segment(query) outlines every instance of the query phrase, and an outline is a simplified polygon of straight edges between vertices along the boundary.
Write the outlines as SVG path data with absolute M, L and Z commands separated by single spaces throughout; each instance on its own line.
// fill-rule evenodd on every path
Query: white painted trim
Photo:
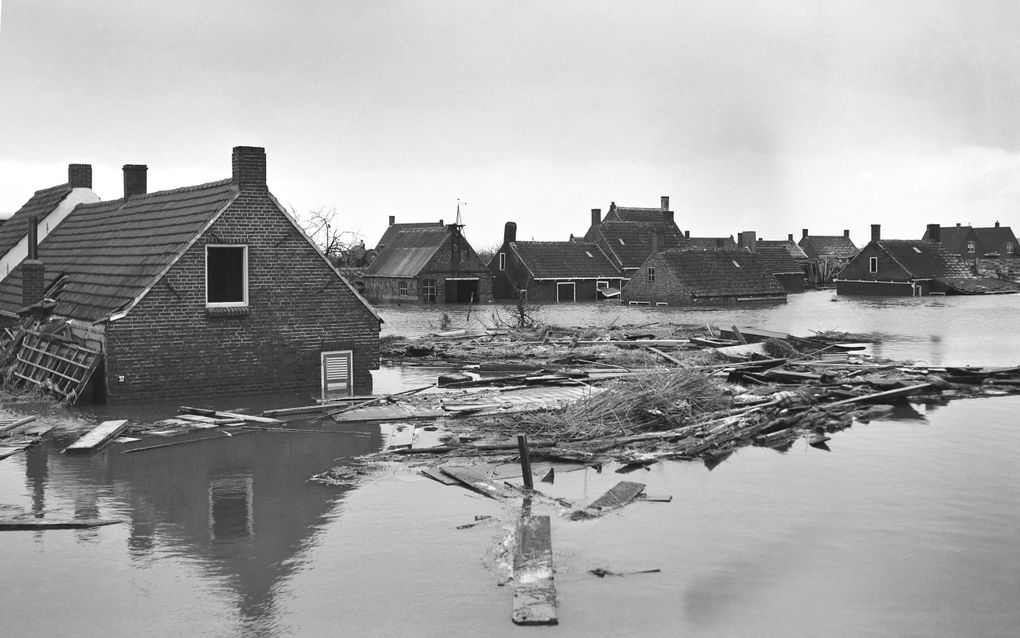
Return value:
M 38 228 L 37 239 L 39 244 L 69 215 L 78 204 L 99 202 L 100 198 L 89 188 L 73 188 L 58 204 L 50 213 L 38 219 Z M 23 261 L 28 257 L 28 238 L 27 233 L 5 254 L 0 259 L 0 279 L 5 278 Z
M 534 281 L 564 281 L 568 280 L 579 281 L 598 281 L 611 280 L 624 281 L 627 279 L 622 277 L 606 277 L 602 276 L 596 277 L 574 277 L 568 276 L 566 277 L 533 278 Z
M 444 277 L 444 281 L 480 281 L 480 277 Z
M 249 285 L 249 248 L 247 244 L 205 244 L 205 304 L 207 308 L 246 307 L 249 305 L 249 297 L 248 293 Z M 242 272 L 242 300 L 229 302 L 211 302 L 208 300 L 209 294 L 209 270 L 208 257 L 210 248 L 241 248 L 243 257 Z
M 561 285 L 565 286 L 570 285 L 572 292 L 572 298 L 569 300 L 572 302 L 576 302 L 576 283 L 573 281 L 556 281 L 556 301 L 557 303 L 561 302 L 560 295 L 560 287 Z

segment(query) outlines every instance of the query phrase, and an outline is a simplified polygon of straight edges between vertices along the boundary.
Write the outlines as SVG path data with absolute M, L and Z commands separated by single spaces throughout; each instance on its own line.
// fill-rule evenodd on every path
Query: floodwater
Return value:
M 594 521 L 570 521 L 554 506 L 536 503 L 536 511 L 551 514 L 560 626 L 524 629 L 511 624 L 506 542 L 520 503 L 500 503 L 431 481 L 402 465 L 390 466 L 350 488 L 306 483 L 307 477 L 380 447 L 379 426 L 331 426 L 306 420 L 293 424 L 306 432 L 262 432 L 125 455 L 115 445 L 91 457 L 59 454 L 73 433 L 0 462 L 0 516 L 29 511 L 49 517 L 123 517 L 128 523 L 85 531 L 5 532 L 0 537 L 3 636 L 519 636 L 525 633 L 568 636 L 1015 636 L 1020 620 L 1020 397 L 1011 396 L 900 408 L 892 417 L 833 434 L 829 453 L 798 443 L 785 453 L 759 448 L 742 449 L 711 471 L 699 463 L 666 463 L 629 475 L 562 468 L 544 492 L 584 504 L 622 479 L 645 482 L 650 495 L 672 495 L 670 503 L 638 503 Z M 945 365 L 961 363 L 1016 364 L 1020 359 L 1015 317 L 1020 297 L 829 301 L 831 293 L 810 293 L 775 308 L 696 312 L 603 306 L 555 308 L 557 325 L 667 321 L 752 325 L 803 334 L 824 329 L 887 333 L 881 354 Z M 177 404 L 97 408 L 76 413 L 78 422 L 109 418 L 153 419 L 172 416 Z M 427 330 L 438 318 L 402 309 L 381 309 L 388 329 Z M 418 385 L 434 371 L 390 368 L 379 373 L 376 391 Z M 264 397 L 219 401 L 221 409 L 307 404 L 307 397 Z M 660 568 L 660 573 L 597 578 L 587 571 L 599 567 L 621 572 Z M 478 516 L 492 516 L 471 529 L 455 529 Z

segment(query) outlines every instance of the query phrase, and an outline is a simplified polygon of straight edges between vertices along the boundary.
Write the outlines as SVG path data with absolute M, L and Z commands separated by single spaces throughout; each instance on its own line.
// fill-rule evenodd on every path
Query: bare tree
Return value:
M 366 249 L 363 235 L 357 230 L 345 230 L 338 219 L 338 214 L 335 207 L 320 207 L 299 215 L 292 207 L 291 213 L 309 236 L 320 248 L 331 262 L 337 266 L 359 267 L 368 265 L 374 255 L 374 251 Z

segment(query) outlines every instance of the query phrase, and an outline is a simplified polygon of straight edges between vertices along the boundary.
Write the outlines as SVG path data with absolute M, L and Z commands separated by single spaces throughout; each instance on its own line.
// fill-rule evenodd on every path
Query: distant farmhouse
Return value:
M 951 254 L 966 258 L 1001 258 L 1015 257 L 1017 253 L 1017 239 L 1009 226 L 1000 226 L 999 221 L 992 227 L 981 227 L 963 226 L 959 223 L 954 226 L 938 226 L 938 236 L 943 248 Z M 923 241 L 932 241 L 932 235 L 933 225 L 929 225 L 922 238 Z
M 761 301 L 773 302 L 786 300 L 786 291 L 776 278 L 762 263 L 758 256 L 745 248 L 702 250 L 694 248 L 678 248 L 654 253 L 649 256 L 624 287 L 622 295 L 624 303 L 632 305 L 666 305 L 675 306 L 731 304 L 741 302 Z
M 445 225 L 443 221 L 420 223 L 396 223 L 394 215 L 389 217 L 389 226 L 375 248 L 377 256 L 363 276 L 365 294 L 371 302 L 392 303 L 419 303 L 434 304 L 487 302 L 492 299 L 492 277 L 487 267 L 478 256 L 463 234 L 458 211 L 457 222 Z
M 631 277 L 648 257 L 655 252 L 687 245 L 684 235 L 676 225 L 673 211 L 669 209 L 669 196 L 661 196 L 659 208 L 618 207 L 614 201 L 603 219 L 600 209 L 591 209 L 591 225 L 582 239 L 586 242 L 597 244 L 626 278 Z
M 1020 287 L 1013 283 L 987 277 L 978 277 L 964 260 L 942 247 L 940 240 L 940 226 L 932 224 L 928 228 L 928 240 L 883 240 L 880 225 L 872 225 L 872 239 L 835 279 L 837 294 L 844 295 L 920 296 L 934 294 L 988 294 L 1017 292 Z
M 757 256 L 763 268 L 772 274 L 779 282 L 787 293 L 796 293 L 804 291 L 805 269 L 793 255 L 803 255 L 803 251 L 791 241 L 756 239 L 756 231 L 745 231 L 737 234 L 738 246 Z
M 520 241 L 516 239 L 517 225 L 513 222 L 506 222 L 503 242 L 489 263 L 489 268 L 492 275 L 494 297 L 498 300 L 524 299 L 535 302 L 571 302 L 615 298 L 619 296 L 624 279 L 621 271 L 596 243 L 577 240 L 563 241 Z
M 814 286 L 822 286 L 831 284 L 834 278 L 850 261 L 856 257 L 859 251 L 850 238 L 849 230 L 844 230 L 842 236 L 810 235 L 808 229 L 803 229 L 801 240 L 797 243 L 806 255 L 808 268 L 807 272 L 808 282 Z
M 378 368 L 380 317 L 335 269 L 266 188 L 266 154 L 263 148 L 234 147 L 230 179 L 148 194 L 145 165 L 124 166 L 124 198 L 99 202 L 92 191 L 89 165 L 71 165 L 68 184 L 40 191 L 2 228 L 7 261 L 0 284 L 0 312 L 13 327 L 28 317 L 50 315 L 36 339 L 63 339 L 99 353 L 88 388 L 98 401 L 131 401 L 321 388 L 349 394 L 371 392 L 371 369 Z M 68 368 L 55 360 L 51 378 L 57 382 Z

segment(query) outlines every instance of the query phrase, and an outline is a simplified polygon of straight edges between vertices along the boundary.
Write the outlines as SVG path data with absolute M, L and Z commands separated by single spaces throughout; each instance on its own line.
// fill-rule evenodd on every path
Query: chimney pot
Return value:
M 88 164 L 68 164 L 68 182 L 71 188 L 92 188 L 92 167 Z
M 261 147 L 238 146 L 233 148 L 232 155 L 232 180 L 240 190 L 266 189 L 266 156 L 265 149 Z
M 124 198 L 127 199 L 134 196 L 143 195 L 147 193 L 147 165 L 125 165 L 122 167 L 123 173 L 123 178 Z
M 999 228 L 1000 226 L 1000 222 L 997 220 L 994 225 L 995 228 Z
M 508 244 L 516 241 L 517 223 L 510 221 L 505 223 L 504 232 L 504 244 Z
M 871 224 L 871 241 L 876 242 L 881 240 L 881 228 L 880 224 Z
M 802 229 L 802 239 L 805 238 L 807 238 L 809 234 L 809 230 L 807 228 L 803 228 L 805 229 Z
M 961 227 L 961 223 L 959 222 L 957 222 L 956 225 L 957 228 Z
M 389 218 L 389 225 L 391 226 L 395 224 L 395 215 L 390 215 Z
M 591 211 L 591 226 L 597 226 L 601 224 L 601 209 L 597 208 L 593 208 Z
M 669 210 L 669 196 L 660 196 L 660 206 L 662 210 L 667 211 Z

